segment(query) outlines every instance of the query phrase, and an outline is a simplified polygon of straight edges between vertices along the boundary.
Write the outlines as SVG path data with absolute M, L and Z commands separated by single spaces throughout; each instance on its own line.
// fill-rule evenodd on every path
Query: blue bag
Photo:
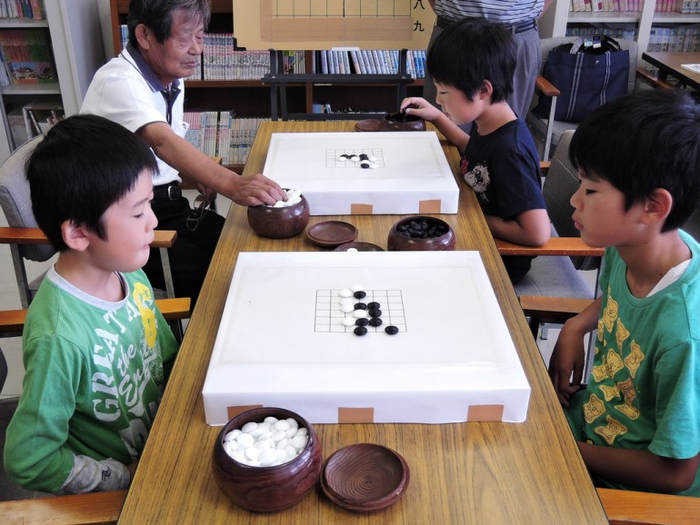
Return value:
M 551 50 L 541 75 L 560 90 L 561 94 L 556 101 L 555 120 L 579 122 L 591 111 L 604 103 L 627 93 L 629 69 L 629 51 L 620 49 L 619 43 L 609 37 L 583 37 L 575 42 L 559 46 Z M 544 118 L 548 117 L 551 104 L 551 97 L 542 97 L 535 113 Z

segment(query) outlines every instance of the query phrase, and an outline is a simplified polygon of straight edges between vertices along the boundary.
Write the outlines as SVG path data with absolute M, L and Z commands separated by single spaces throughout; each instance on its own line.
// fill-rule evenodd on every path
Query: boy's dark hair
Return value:
M 102 239 L 106 239 L 102 218 L 107 209 L 126 195 L 135 185 L 144 169 L 152 175 L 158 173 L 157 162 L 151 150 L 143 140 L 120 125 L 102 117 L 91 115 L 75 115 L 55 124 L 37 145 L 26 162 L 26 172 L 29 183 L 33 213 L 39 226 L 46 235 L 54 248 L 59 251 L 67 247 L 62 237 L 61 226 L 67 219 L 94 232 Z
M 578 127 L 570 144 L 569 156 L 572 162 L 580 171 L 582 177 L 597 176 L 609 182 L 624 194 L 626 210 L 648 198 L 656 188 L 666 189 L 673 196 L 673 206 L 661 231 L 666 232 L 679 228 L 684 224 L 698 205 L 700 194 L 700 106 L 684 91 L 656 89 L 631 93 L 601 106 L 588 115 Z
M 211 11 L 209 0 L 130 0 L 127 22 L 129 41 L 133 46 L 137 47 L 137 42 L 135 34 L 135 29 L 139 24 L 143 24 L 153 31 L 157 41 L 162 44 L 170 37 L 172 29 L 173 13 L 179 10 L 184 12 L 188 21 L 201 21 L 206 29 L 210 21 Z
M 433 80 L 462 91 L 471 101 L 487 79 L 493 85 L 492 103 L 504 102 L 513 90 L 513 76 L 516 65 L 516 45 L 510 32 L 501 25 L 481 19 L 465 19 L 450 25 L 440 33 L 428 50 L 426 64 L 427 70 Z

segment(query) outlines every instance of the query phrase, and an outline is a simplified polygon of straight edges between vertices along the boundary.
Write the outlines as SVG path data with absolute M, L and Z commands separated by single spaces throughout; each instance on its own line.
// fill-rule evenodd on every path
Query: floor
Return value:
M 8 363 L 8 377 L 0 395 L 0 399 L 17 396 L 21 394 L 24 372 L 21 349 L 21 337 L 0 338 L 0 345 Z M 0 273 L 6 277 L 0 280 L 0 309 L 8 310 L 21 308 L 19 296 L 17 291 L 9 248 L 5 246 L 0 246 Z M 548 361 L 560 330 L 555 326 L 550 326 L 546 331 L 547 340 L 539 338 L 537 342 L 546 363 Z M 42 274 L 56 259 L 52 259 L 45 263 L 28 263 L 27 272 L 32 279 Z M 217 211 L 223 215 L 227 213 L 231 203 L 227 198 L 217 197 Z M 594 272 L 582 272 L 593 284 L 595 277 Z M 185 192 L 192 201 L 196 195 L 196 192 L 189 190 Z M 0 214 L 0 226 L 7 226 L 4 215 Z

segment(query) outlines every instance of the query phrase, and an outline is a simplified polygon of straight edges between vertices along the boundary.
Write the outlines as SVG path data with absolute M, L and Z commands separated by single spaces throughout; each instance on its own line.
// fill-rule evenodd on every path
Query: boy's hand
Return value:
M 408 97 L 401 102 L 400 111 L 427 121 L 432 122 L 442 115 L 444 115 L 441 110 L 437 108 L 421 97 Z
M 585 356 L 584 339 L 588 333 L 596 328 L 602 305 L 602 297 L 598 297 L 580 313 L 565 323 L 557 339 L 549 364 L 549 374 L 558 398 L 563 407 L 568 407 L 571 398 L 581 387 L 583 377 Z
M 559 401 L 563 407 L 568 407 L 570 398 L 581 388 L 585 354 L 583 335 L 569 327 L 565 324 L 558 337 L 549 364 L 549 374 Z

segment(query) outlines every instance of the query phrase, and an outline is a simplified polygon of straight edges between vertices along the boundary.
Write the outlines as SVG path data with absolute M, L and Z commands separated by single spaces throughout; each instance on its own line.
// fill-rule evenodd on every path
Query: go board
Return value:
M 489 420 L 518 422 L 526 420 L 530 389 L 478 252 L 458 251 L 436 252 L 349 252 L 239 253 L 203 389 L 206 423 L 223 426 L 233 415 L 254 406 L 279 406 L 297 412 L 313 423 L 386 422 L 439 423 Z M 381 303 L 383 326 L 359 336 L 341 322 L 349 314 L 340 310 L 341 292 L 357 286 L 369 294 L 365 297 Z M 381 327 L 388 325 L 397 326 L 398 333 L 390 336 Z
M 273 133 L 263 170 L 263 174 L 279 183 L 282 187 L 300 190 L 308 201 L 311 215 L 401 214 L 436 213 L 454 214 L 458 210 L 459 190 L 435 131 L 421 132 L 286 133 Z M 361 155 L 366 155 L 371 161 L 372 167 L 362 168 Z

